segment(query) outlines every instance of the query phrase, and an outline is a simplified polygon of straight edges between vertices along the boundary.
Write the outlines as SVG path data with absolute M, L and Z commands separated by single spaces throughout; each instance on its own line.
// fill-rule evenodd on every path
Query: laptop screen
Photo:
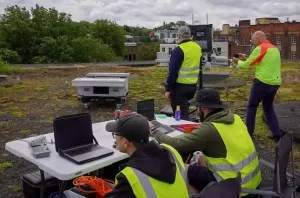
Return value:
M 146 100 L 137 102 L 137 107 L 136 109 L 137 113 L 138 113 L 148 118 L 149 122 L 150 121 L 154 120 L 155 116 L 154 118 L 154 99 L 150 99 Z
M 54 120 L 54 129 L 55 141 L 56 149 L 57 151 L 69 149 L 78 146 L 93 143 L 92 121 L 90 115 L 87 113 L 81 113 L 83 114 L 78 114 L 59 117 Z

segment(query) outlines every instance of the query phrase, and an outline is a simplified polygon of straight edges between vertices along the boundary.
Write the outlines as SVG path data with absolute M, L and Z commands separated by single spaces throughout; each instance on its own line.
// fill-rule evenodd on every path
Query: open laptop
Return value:
M 155 120 L 155 118 L 154 99 L 147 99 L 149 100 L 145 100 L 137 102 L 136 111 L 138 113 L 146 117 L 158 130 L 164 133 L 169 133 L 175 131 L 175 129 L 169 126 L 161 124 L 161 123 Z
M 56 118 L 53 122 L 55 143 L 56 150 L 59 154 L 61 156 L 73 162 L 78 164 L 82 164 L 102 158 L 113 154 L 113 150 L 108 149 L 98 145 L 97 141 L 93 135 L 91 116 L 87 113 L 77 114 L 64 116 Z

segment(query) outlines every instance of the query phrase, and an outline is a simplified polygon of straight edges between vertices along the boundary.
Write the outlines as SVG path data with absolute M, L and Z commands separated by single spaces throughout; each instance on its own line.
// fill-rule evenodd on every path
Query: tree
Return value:
M 30 12 L 24 7 L 20 7 L 16 5 L 16 6 L 9 7 L 5 8 L 5 12 L 0 18 L 0 33 L 2 42 L 5 42 L 6 47 L 11 50 L 16 51 L 19 56 L 22 57 L 23 62 L 29 62 L 31 55 L 31 49 L 33 41 L 33 30 L 31 26 Z
M 155 43 L 150 43 L 152 44 L 145 44 L 140 46 L 139 52 L 137 58 L 139 60 L 154 60 L 156 59 L 156 55 L 158 51 L 159 53 L 159 44 Z
M 72 44 L 74 51 L 75 62 L 93 62 L 108 61 L 117 60 L 117 58 L 112 49 L 107 45 L 96 39 L 92 38 L 77 38 L 72 41 Z
M 125 39 L 126 41 L 125 35 L 126 33 L 123 28 L 118 25 L 114 22 L 106 20 L 97 20 L 92 26 L 92 33 L 93 37 L 103 41 L 103 43 L 108 45 L 108 46 L 112 48 L 117 56 L 123 57 L 125 50 Z
M 12 64 L 21 63 L 21 59 L 17 52 L 15 51 L 10 50 L 5 48 L 1 48 L 3 49 L 0 49 L 0 60 L 7 61 L 9 63 L 14 63 Z

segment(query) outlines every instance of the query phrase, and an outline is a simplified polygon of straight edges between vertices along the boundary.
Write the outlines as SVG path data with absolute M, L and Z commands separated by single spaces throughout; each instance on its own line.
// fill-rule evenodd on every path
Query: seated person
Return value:
M 125 197 L 129 198 L 134 197 L 169 197 L 188 198 L 189 196 L 186 183 L 182 173 L 184 174 L 184 164 L 178 152 L 170 146 L 166 145 L 160 145 L 153 141 L 149 142 L 150 128 L 148 121 L 145 117 L 139 114 L 131 114 L 120 118 L 118 121 L 114 121 L 107 123 L 106 128 L 107 131 L 112 132 L 112 134 L 116 140 L 116 149 L 123 153 L 127 153 L 130 157 L 128 162 L 125 167 L 116 177 L 116 185 L 113 191 L 105 196 L 107 197 Z
M 172 146 L 180 153 L 189 153 L 197 151 L 202 151 L 204 155 L 205 163 L 189 165 L 188 170 L 188 179 L 190 184 L 200 192 L 206 185 L 212 181 L 220 181 L 229 178 L 235 178 L 240 171 L 242 179 L 242 187 L 246 188 L 255 189 L 258 187 L 261 181 L 261 172 L 259 166 L 259 162 L 254 145 L 245 125 L 239 116 L 230 112 L 227 108 L 226 105 L 221 102 L 219 92 L 213 89 L 200 89 L 194 99 L 190 100 L 191 105 L 194 105 L 198 107 L 198 111 L 202 124 L 190 133 L 186 133 L 177 137 L 171 137 L 166 135 L 155 129 L 151 130 L 151 134 L 160 143 L 164 143 Z

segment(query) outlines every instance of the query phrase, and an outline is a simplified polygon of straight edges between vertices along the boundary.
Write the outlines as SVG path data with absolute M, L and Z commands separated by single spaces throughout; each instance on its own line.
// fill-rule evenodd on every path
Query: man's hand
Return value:
M 232 61 L 237 64 L 240 59 L 235 57 L 234 58 L 233 56 Z
M 168 100 L 170 100 L 171 92 L 167 91 L 165 93 L 165 98 Z
M 240 53 L 239 55 L 239 59 L 243 61 L 246 61 L 247 59 L 247 58 L 246 54 L 244 54 Z
M 155 127 L 149 120 L 148 122 L 150 130 L 150 135 L 152 135 L 154 131 Z

